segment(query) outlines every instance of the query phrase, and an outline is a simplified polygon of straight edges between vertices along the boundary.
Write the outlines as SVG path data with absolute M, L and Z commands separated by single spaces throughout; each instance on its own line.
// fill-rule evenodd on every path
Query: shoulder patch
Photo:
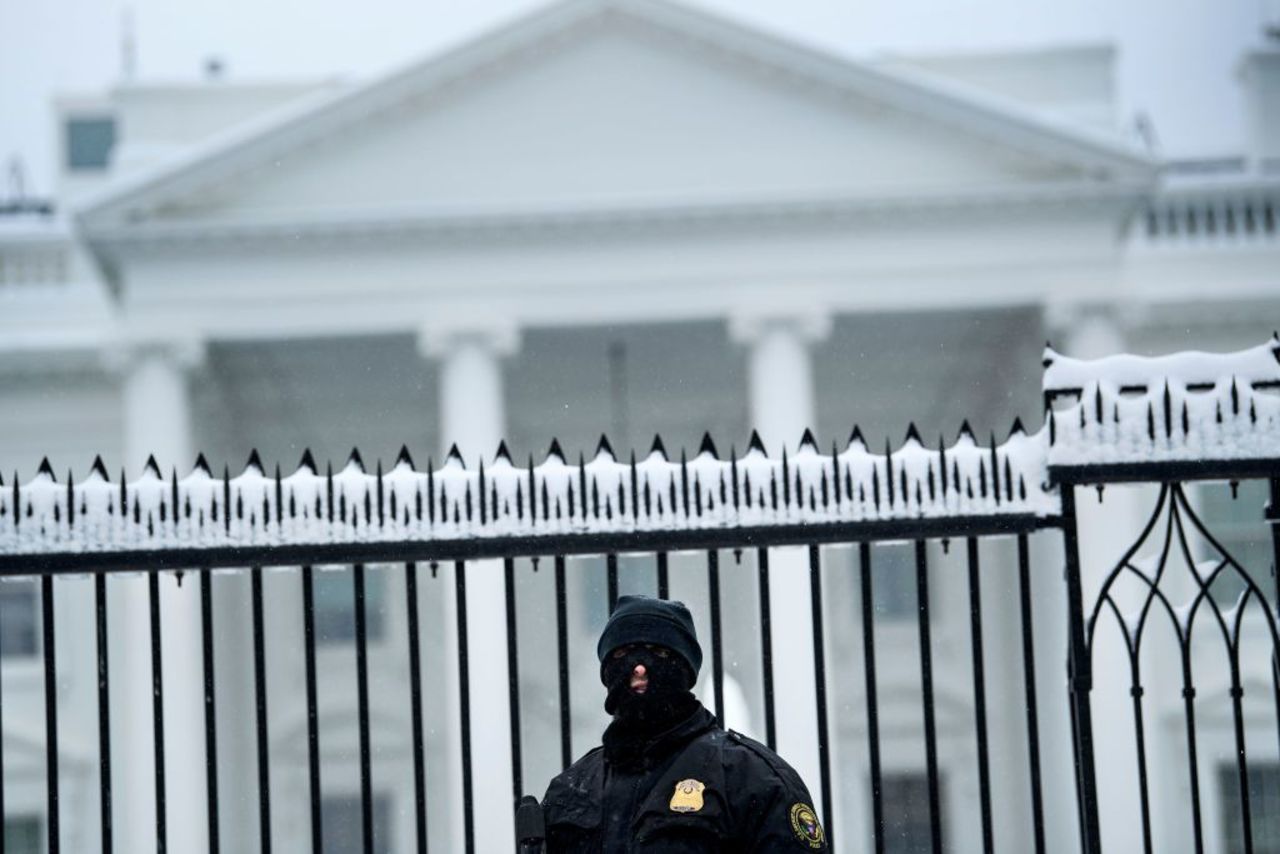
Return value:
M 790 809 L 789 818 L 792 831 L 798 840 L 806 845 L 812 850 L 819 850 L 825 847 L 825 834 L 812 807 L 805 803 L 797 802 Z

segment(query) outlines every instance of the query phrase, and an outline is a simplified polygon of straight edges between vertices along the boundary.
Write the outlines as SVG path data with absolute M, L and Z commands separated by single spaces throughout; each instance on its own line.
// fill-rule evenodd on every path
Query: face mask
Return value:
M 635 646 L 619 657 L 609 656 L 602 667 L 602 680 L 608 690 L 605 705 L 606 711 L 628 719 L 643 720 L 657 719 L 668 715 L 675 701 L 683 697 L 692 686 L 688 667 L 678 655 L 668 652 L 665 657 L 644 646 Z M 637 665 L 643 665 L 646 671 L 647 687 L 644 693 L 635 693 L 631 687 L 632 676 Z

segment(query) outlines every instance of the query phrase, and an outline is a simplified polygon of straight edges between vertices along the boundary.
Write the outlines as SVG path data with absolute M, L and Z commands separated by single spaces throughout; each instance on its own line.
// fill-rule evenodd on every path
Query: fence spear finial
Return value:
M 968 439 L 976 444 L 976 439 L 968 419 L 964 419 L 957 435 L 957 441 Z
M 144 465 L 143 475 L 145 476 L 149 473 L 157 479 L 161 479 L 161 474 L 157 463 L 153 455 L 149 455 Z
M 512 459 L 505 441 L 501 439 L 494 458 L 494 462 L 504 461 L 508 464 L 512 464 Z
M 246 463 L 245 470 L 255 469 L 260 474 L 265 474 L 265 469 L 262 463 L 257 448 L 251 450 L 251 453 Z
M 355 465 L 359 471 L 363 473 L 366 470 L 358 448 L 353 447 L 346 464 L 346 468 Z
M 1015 416 L 1009 434 L 1010 437 L 1017 435 L 1025 435 L 1026 431 L 1024 426 L 1019 416 Z
M 699 448 L 698 455 L 709 454 L 713 458 L 718 459 L 718 454 L 713 440 L 709 432 L 704 432 Z
M 90 478 L 97 477 L 104 481 L 109 481 L 109 476 L 100 455 L 94 457 L 90 472 Z M 4 484 L 2 478 L 0 478 L 0 485 Z
M 56 483 L 56 476 L 47 457 L 44 457 L 39 466 L 37 472 L 37 477 L 43 476 Z
M 193 466 L 193 473 L 198 471 L 203 473 L 206 477 L 212 477 L 211 469 L 207 461 L 202 452 L 199 452 Z
M 754 453 L 767 457 L 767 452 L 760 436 L 757 430 L 753 429 L 750 437 L 746 455 L 749 456 Z
M 551 444 L 547 453 L 547 459 L 556 458 L 562 464 L 566 463 L 566 458 L 558 439 L 553 437 Z
M 456 443 L 452 444 L 446 457 L 445 464 L 446 468 L 453 464 L 465 469 L 465 463 Z
M 859 426 L 856 423 L 853 427 L 847 442 L 846 450 L 852 449 L 859 445 L 864 451 L 867 448 L 865 440 Z
M 395 465 L 398 467 L 405 465 L 411 470 L 414 470 L 414 463 L 406 444 L 402 444 L 397 456 Z
M 810 428 L 805 427 L 798 446 L 800 450 L 808 449 L 815 453 L 819 452 L 818 451 L 816 440 Z
M 904 441 L 904 446 L 914 442 L 917 444 L 924 445 L 917 428 L 914 422 L 910 422 L 908 428 Z
M 318 474 L 318 468 L 310 448 L 305 448 L 297 468 L 299 470 L 306 469 L 310 471 L 313 475 Z
M 663 460 L 668 459 L 668 455 L 663 442 L 659 434 L 655 434 L 651 447 L 650 456 L 656 453 L 660 455 Z
M 606 454 L 611 460 L 617 458 L 611 446 L 606 434 L 602 433 L 596 446 L 595 456 L 598 457 L 602 454 Z

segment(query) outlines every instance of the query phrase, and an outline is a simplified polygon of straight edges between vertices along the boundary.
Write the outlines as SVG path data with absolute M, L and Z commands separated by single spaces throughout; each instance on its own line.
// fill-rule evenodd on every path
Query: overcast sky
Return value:
M 87 0 L 0 0 L 0 159 L 20 155 L 27 166 L 29 191 L 49 192 L 56 158 L 50 101 L 58 93 L 105 89 L 120 79 L 122 22 L 128 9 L 134 22 L 138 80 L 195 79 L 207 57 L 218 56 L 226 63 L 229 79 L 342 77 L 363 78 L 427 55 L 541 4 L 533 0 Z M 1280 0 L 695 0 L 702 5 L 760 27 L 849 56 L 1109 42 L 1119 49 L 1118 84 L 1122 115 L 1128 120 L 1139 110 L 1152 117 L 1163 152 L 1178 157 L 1240 153 L 1245 128 L 1235 72 L 1244 50 L 1261 45 L 1261 25 L 1268 8 L 1280 9 Z

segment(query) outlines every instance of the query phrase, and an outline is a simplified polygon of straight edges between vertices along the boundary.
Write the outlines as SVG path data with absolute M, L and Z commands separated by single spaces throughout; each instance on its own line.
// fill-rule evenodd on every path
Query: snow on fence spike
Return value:
M 1277 340 L 1273 337 L 1266 344 L 1234 353 L 1216 354 L 1190 352 L 1150 358 L 1124 355 L 1083 361 L 1060 356 L 1044 375 L 1043 388 L 1047 399 L 1059 401 L 1047 418 L 1051 433 L 1046 462 L 1051 466 L 1139 464 L 1202 460 L 1274 459 L 1280 446 L 1280 400 L 1273 392 L 1280 387 L 1280 361 L 1277 357 Z M 1104 421 L 1093 416 L 1099 411 L 1110 414 Z
M 241 475 L 213 477 L 203 456 L 188 476 L 162 478 L 152 458 L 136 480 L 111 482 L 96 458 L 86 477 L 58 483 L 45 462 L 28 483 L 14 477 L 0 503 L 0 555 L 375 542 L 416 542 L 721 528 L 1004 516 L 1050 516 L 1059 512 L 1058 494 L 1049 483 L 1050 466 L 1211 458 L 1276 459 L 1280 439 L 1280 372 L 1271 347 L 1264 349 L 1267 374 L 1257 353 L 1246 351 L 1237 364 L 1218 356 L 1206 363 L 1217 375 L 1189 373 L 1199 363 L 1167 358 L 1147 363 L 1188 371 L 1135 377 L 1130 363 L 1087 363 L 1059 357 L 1050 369 L 1066 380 L 1061 388 L 1046 387 L 1046 397 L 1070 396 L 1045 410 L 1045 426 L 1031 434 L 1017 421 L 1004 443 L 978 444 L 967 421 L 952 442 L 925 448 L 914 426 L 896 451 L 887 439 L 883 453 L 872 453 L 855 427 L 846 448 L 822 452 L 805 440 L 799 452 L 770 457 L 755 432 L 742 458 L 734 446 L 723 461 L 706 440 L 695 457 L 669 461 L 659 437 L 643 459 L 633 451 L 625 464 L 609 452 L 568 465 L 556 440 L 543 463 L 516 467 L 503 444 L 492 464 L 469 472 L 455 447 L 438 470 L 431 460 L 423 472 L 415 471 L 405 449 L 389 472 L 366 473 L 356 451 L 341 472 L 319 475 L 308 451 L 293 475 L 266 477 L 255 454 Z M 1100 400 L 1104 423 L 1092 418 Z

